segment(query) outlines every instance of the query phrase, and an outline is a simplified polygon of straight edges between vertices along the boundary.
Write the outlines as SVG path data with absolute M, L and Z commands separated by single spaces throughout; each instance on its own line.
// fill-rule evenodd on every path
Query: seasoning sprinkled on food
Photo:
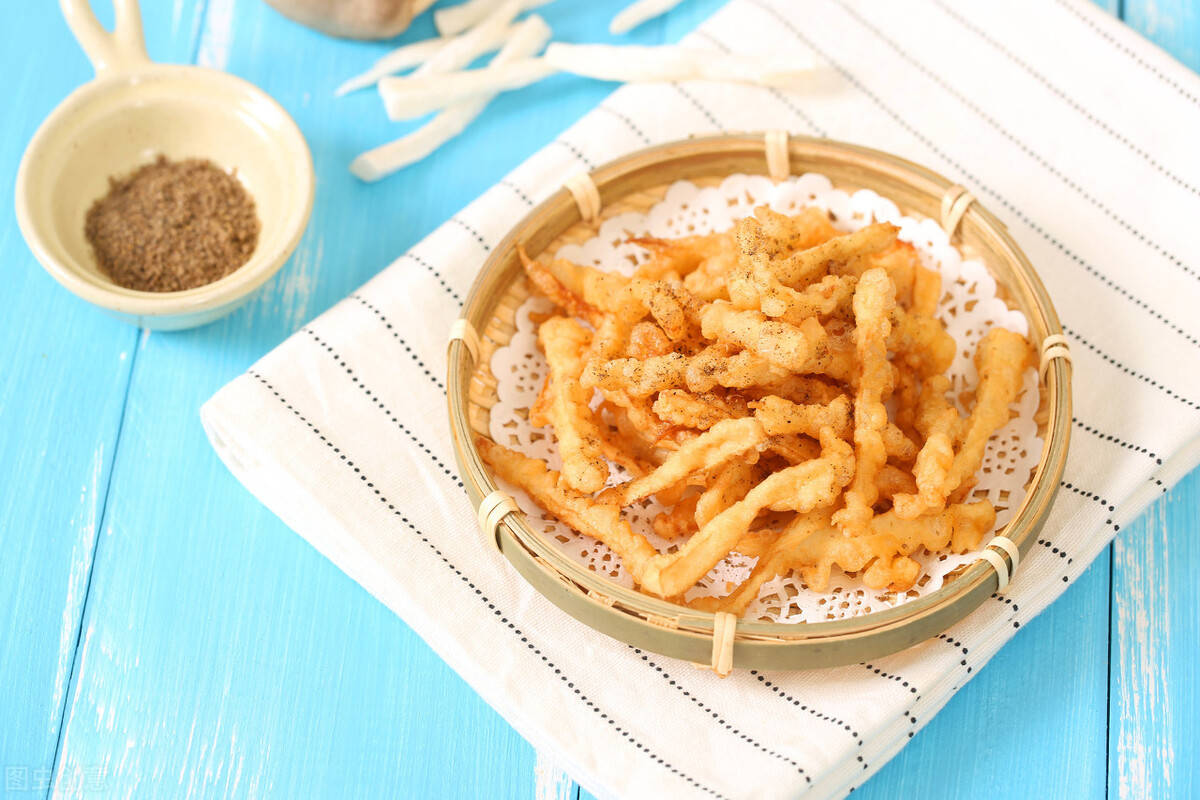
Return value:
M 155 292 L 181 291 L 209 284 L 232 273 L 249 259 L 256 246 L 260 228 L 254 201 L 237 178 L 206 159 L 169 160 L 162 156 L 122 178 L 110 178 L 109 193 L 93 204 L 86 215 L 85 232 L 101 270 L 120 286 L 136 290 Z

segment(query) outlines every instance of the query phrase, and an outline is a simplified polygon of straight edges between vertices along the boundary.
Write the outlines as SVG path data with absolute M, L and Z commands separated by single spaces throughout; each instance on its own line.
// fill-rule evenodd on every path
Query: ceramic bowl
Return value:
M 315 185 L 310 151 L 297 125 L 278 103 L 256 87 L 227 73 L 197 67 L 156 64 L 146 57 L 137 0 L 116 0 L 117 24 L 112 34 L 102 28 L 85 0 L 61 0 L 70 27 L 96 69 L 95 79 L 76 90 L 46 119 L 29 144 L 18 171 L 15 204 L 20 228 L 33 253 L 54 279 L 85 300 L 132 324 L 152 329 L 182 329 L 209 323 L 238 307 L 279 270 L 296 247 L 310 216 Z M 253 198 L 261 225 L 258 243 L 249 260 L 230 275 L 205 286 L 178 292 L 144 292 L 119 287 L 99 269 L 84 233 L 85 214 L 93 202 L 108 192 L 109 177 L 126 175 L 161 154 L 171 159 L 204 158 L 235 174 Z

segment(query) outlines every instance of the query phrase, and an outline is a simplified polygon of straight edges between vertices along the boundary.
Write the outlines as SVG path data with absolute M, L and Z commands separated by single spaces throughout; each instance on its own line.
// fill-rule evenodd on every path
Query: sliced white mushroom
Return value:
M 459 134 L 484 110 L 495 94 L 482 94 L 452 106 L 441 112 L 431 121 L 415 131 L 390 143 L 361 154 L 350 165 L 351 172 L 364 181 L 376 181 L 403 167 L 422 159 Z M 549 40 L 551 33 L 549 26 L 539 16 L 533 15 L 519 24 L 510 39 L 492 60 L 491 65 L 498 67 L 527 57 L 540 51 Z
M 445 36 L 455 35 L 472 27 L 487 16 L 488 12 L 495 6 L 497 0 L 467 0 L 467 2 L 439 10 L 434 12 L 434 23 L 440 35 Z M 546 4 L 552 0 L 522 0 L 521 10 L 532 10 Z
M 650 47 L 601 45 L 577 45 L 554 43 L 549 45 L 543 57 L 490 65 L 486 68 L 433 75 L 381 79 L 379 89 L 390 119 L 404 119 L 419 116 L 469 98 L 528 86 L 559 71 L 606 81 L 629 82 L 700 80 L 743 82 L 769 86 L 790 86 L 800 82 L 811 69 L 807 63 L 781 62 L 672 46 Z

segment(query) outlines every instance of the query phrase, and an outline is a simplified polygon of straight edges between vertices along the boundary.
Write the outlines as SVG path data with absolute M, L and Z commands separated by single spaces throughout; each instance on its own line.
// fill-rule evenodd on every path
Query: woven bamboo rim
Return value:
M 779 144 L 763 133 L 701 137 L 644 149 L 607 164 L 590 173 L 603 201 L 603 212 L 591 224 L 584 221 L 572 192 L 561 189 L 526 216 L 492 252 L 472 286 L 462 316 L 479 337 L 477 363 L 461 338 L 452 339 L 448 353 L 448 405 L 456 458 L 473 506 L 498 488 L 472 442 L 477 432 L 487 436 L 489 410 L 495 402 L 496 381 L 490 370 L 491 355 L 513 335 L 516 310 L 530 293 L 514 248 L 521 242 L 532 256 L 593 237 L 603 220 L 627 211 L 645 211 L 660 199 L 667 186 L 680 179 L 711 186 L 730 174 L 767 174 L 766 149 Z M 780 669 L 823 667 L 860 662 L 904 649 L 940 633 L 970 613 L 999 588 L 1006 575 L 983 557 L 937 591 L 893 608 L 843 620 L 791 624 L 740 620 L 733 638 L 732 665 L 739 668 Z M 713 658 L 717 616 L 628 590 L 570 560 L 551 542 L 530 527 L 520 512 L 493 519 L 495 540 L 505 558 L 548 599 L 587 625 L 636 647 L 704 664 Z M 821 139 L 792 136 L 788 142 L 789 173 L 821 172 L 843 189 L 869 188 L 894 201 L 904 213 L 939 219 L 946 194 L 959 187 L 931 170 L 877 150 Z M 1051 300 L 1031 264 L 998 219 L 977 203 L 969 203 L 955 221 L 961 249 L 983 259 L 1006 292 L 1006 300 L 1026 315 L 1035 344 L 1063 333 Z M 1071 421 L 1070 358 L 1056 357 L 1046 362 L 1042 383 L 1043 451 L 1024 500 L 1002 533 L 1026 556 L 1047 517 L 1065 465 Z

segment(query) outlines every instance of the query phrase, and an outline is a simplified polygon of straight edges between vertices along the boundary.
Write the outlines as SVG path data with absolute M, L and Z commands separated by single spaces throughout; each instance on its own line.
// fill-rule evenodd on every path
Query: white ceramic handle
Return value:
M 141 66 L 149 62 L 145 46 L 138 0 L 113 0 L 116 19 L 115 29 L 110 33 L 102 26 L 91 9 L 89 0 L 60 0 L 61 9 L 72 32 L 94 67 L 97 76 L 106 71 L 125 71 Z

